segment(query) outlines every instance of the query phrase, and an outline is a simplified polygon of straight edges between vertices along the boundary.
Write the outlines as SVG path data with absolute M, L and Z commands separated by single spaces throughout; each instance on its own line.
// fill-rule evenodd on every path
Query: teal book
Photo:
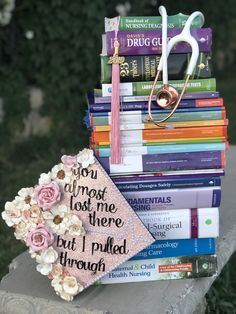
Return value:
M 226 116 L 224 108 L 218 108 L 221 110 L 211 110 L 207 111 L 203 110 L 195 111 L 177 112 L 168 119 L 168 122 L 194 121 L 209 120 L 218 120 L 225 119 Z M 149 122 L 147 120 L 147 112 L 137 111 L 132 111 L 128 112 L 120 112 L 120 124 L 124 125 L 127 124 L 137 124 Z M 103 113 L 103 115 L 95 114 L 90 114 L 90 124 L 93 126 L 111 125 L 111 112 Z M 152 114 L 154 120 L 160 120 L 166 117 L 169 112 L 167 109 L 165 112 L 156 112 Z

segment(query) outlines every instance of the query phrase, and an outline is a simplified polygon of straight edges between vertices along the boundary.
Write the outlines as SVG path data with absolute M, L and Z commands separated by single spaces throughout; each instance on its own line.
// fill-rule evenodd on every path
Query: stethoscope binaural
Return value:
M 174 113 L 178 107 L 187 86 L 189 80 L 196 66 L 199 54 L 199 47 L 197 42 L 195 38 L 191 35 L 190 30 L 193 20 L 200 15 L 204 23 L 204 15 L 199 11 L 192 13 L 189 17 L 181 33 L 170 39 L 167 44 L 167 14 L 166 10 L 164 6 L 160 6 L 159 11 L 162 17 L 162 53 L 157 70 L 157 72 L 150 94 L 148 102 L 148 115 L 147 120 L 153 123 L 162 128 L 167 126 L 160 124 L 170 118 Z M 167 60 L 168 56 L 174 45 L 179 42 L 187 42 L 191 46 L 192 52 L 191 58 L 187 68 L 185 81 L 180 96 L 175 88 L 168 84 L 168 79 Z M 164 118 L 160 120 L 156 121 L 153 118 L 151 111 L 151 107 L 153 98 L 153 94 L 161 71 L 162 71 L 163 81 L 163 86 L 158 90 L 157 95 L 156 101 L 158 105 L 164 109 L 172 109 L 172 111 Z

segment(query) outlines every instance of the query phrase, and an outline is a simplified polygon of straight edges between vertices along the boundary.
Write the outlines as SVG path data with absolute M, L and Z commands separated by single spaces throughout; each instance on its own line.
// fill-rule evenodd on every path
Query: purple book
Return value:
M 197 208 L 219 207 L 221 199 L 221 188 L 219 187 L 211 188 L 213 187 L 205 187 L 201 188 L 177 189 L 166 190 L 166 189 L 161 190 L 141 191 L 131 191 L 121 192 L 130 205 L 135 211 L 163 210 L 170 209 Z
M 225 151 L 207 151 L 205 152 L 200 152 L 165 154 L 161 154 L 130 156 L 124 156 L 121 164 L 111 164 L 109 157 L 102 157 L 98 158 L 99 161 L 108 173 L 112 175 L 117 174 L 121 175 L 125 175 L 129 173 L 156 172 L 170 171 L 183 170 L 189 170 L 202 169 L 213 169 L 224 168 L 225 164 Z
M 219 92 L 201 92 L 197 93 L 187 93 L 183 95 L 182 99 L 202 99 L 219 98 L 220 96 Z M 149 96 L 121 96 L 120 98 L 120 102 L 136 102 L 145 101 L 147 102 L 149 98 Z M 111 97 L 107 96 L 108 97 L 105 97 L 94 95 L 94 102 L 97 104 L 111 103 Z M 156 99 L 156 95 L 154 95 L 152 100 L 155 101 Z
M 162 48 L 162 41 L 161 30 L 132 30 L 128 31 L 118 31 L 118 40 L 120 44 L 119 53 L 121 55 L 140 55 L 157 54 L 161 54 Z M 200 52 L 207 52 L 211 51 L 212 41 L 212 32 L 211 28 L 196 28 L 191 30 L 191 34 L 197 40 Z M 114 45 L 113 43 L 115 35 L 115 32 L 106 32 L 106 49 L 104 46 L 102 54 L 113 55 L 114 51 Z M 171 53 L 186 53 L 191 52 L 191 48 L 189 44 L 185 42 L 181 42 L 175 45 L 171 51 Z M 179 34 L 183 30 L 179 29 L 169 29 L 167 34 L 169 39 Z

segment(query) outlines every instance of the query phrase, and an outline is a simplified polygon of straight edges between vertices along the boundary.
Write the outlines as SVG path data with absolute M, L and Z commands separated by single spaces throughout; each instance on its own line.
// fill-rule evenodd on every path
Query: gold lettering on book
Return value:
M 108 64 L 120 64 L 124 63 L 125 59 L 124 57 L 116 56 L 111 56 L 108 61 Z

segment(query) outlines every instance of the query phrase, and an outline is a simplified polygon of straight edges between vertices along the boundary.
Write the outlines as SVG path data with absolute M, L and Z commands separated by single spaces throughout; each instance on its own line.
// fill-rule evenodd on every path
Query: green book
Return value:
M 161 55 L 137 55 L 133 56 L 123 56 L 124 60 L 120 65 L 120 81 L 123 82 L 148 81 L 154 80 L 156 75 Z M 170 80 L 176 80 L 183 79 L 186 73 L 187 67 L 191 57 L 191 53 L 182 53 L 180 54 L 170 54 L 168 58 L 168 75 Z M 212 76 L 211 53 L 201 52 L 199 55 L 197 63 L 194 71 L 190 79 L 209 78 Z M 101 83 L 111 83 L 111 78 L 112 68 L 111 64 L 108 64 L 109 57 L 105 56 L 101 56 Z
M 136 96 L 149 95 L 151 91 L 153 84 L 152 80 L 147 82 L 136 82 L 124 83 L 120 83 L 120 96 Z M 213 92 L 216 91 L 216 78 L 211 78 L 209 79 L 201 79 L 189 80 L 185 91 L 186 93 L 205 92 L 209 91 Z M 102 84 L 102 97 L 112 96 L 112 84 Z M 169 85 L 173 86 L 180 93 L 184 85 L 184 80 L 170 80 Z M 156 85 L 154 91 L 158 91 L 163 84 L 161 80 Z
M 132 30 L 154 30 L 162 28 L 162 16 L 118 16 L 113 18 L 105 18 L 105 32 L 117 30 L 123 31 Z M 183 28 L 189 16 L 181 13 L 175 14 L 177 15 L 168 16 L 167 25 L 169 29 L 176 28 Z M 204 25 L 204 20 L 199 16 L 193 20 L 191 27 L 196 28 L 200 28 Z

